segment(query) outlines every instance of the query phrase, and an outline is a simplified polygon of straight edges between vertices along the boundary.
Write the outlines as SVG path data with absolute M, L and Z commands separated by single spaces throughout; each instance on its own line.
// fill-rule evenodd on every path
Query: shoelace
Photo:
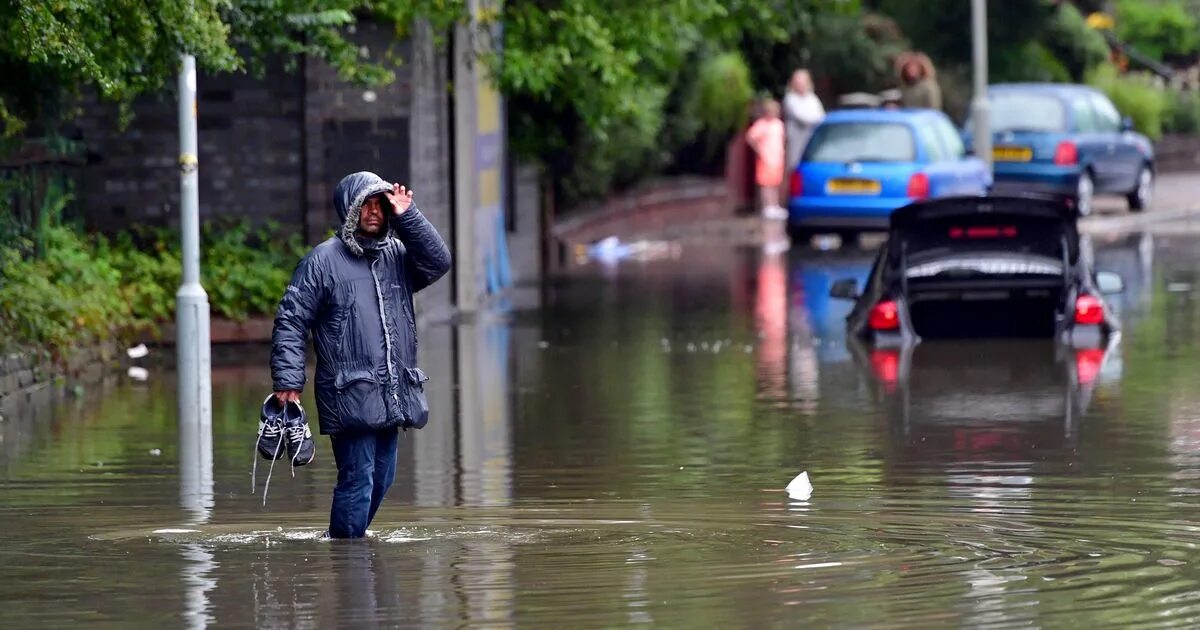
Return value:
M 264 434 L 270 437 L 274 437 L 283 432 L 283 428 L 274 422 L 268 422 L 263 425 L 259 432 L 254 445 L 254 456 L 252 468 L 252 495 L 256 490 L 256 473 L 258 458 L 258 442 Z M 263 505 L 265 507 L 269 490 L 269 486 L 273 471 L 276 459 L 278 458 L 279 450 L 283 445 L 283 439 L 278 440 L 275 452 L 272 457 L 272 462 L 264 488 Z
M 296 444 L 295 455 L 290 458 L 291 468 L 291 474 L 294 479 L 295 473 L 295 462 L 300 453 L 300 448 L 302 447 L 306 432 L 306 425 L 300 424 L 301 425 L 290 426 L 285 428 L 287 442 Z

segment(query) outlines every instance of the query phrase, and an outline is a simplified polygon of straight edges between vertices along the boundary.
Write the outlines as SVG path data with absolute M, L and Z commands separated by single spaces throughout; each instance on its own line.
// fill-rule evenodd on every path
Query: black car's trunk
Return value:
M 1061 280 L 1056 287 L 1038 287 L 1039 282 L 1032 282 L 1025 289 L 1012 282 L 1009 289 L 975 289 L 958 291 L 923 291 L 910 289 L 909 310 L 914 330 L 921 337 L 927 339 L 986 338 L 1048 338 L 1054 336 L 1063 298 Z
M 1017 200 L 952 200 L 925 209 L 909 211 L 894 235 L 900 243 L 898 266 L 902 269 L 902 282 L 914 331 L 922 338 L 1008 337 L 1013 338 L 1048 338 L 1054 335 L 1070 284 L 1071 265 L 1076 257 L 1074 225 L 1051 203 Z

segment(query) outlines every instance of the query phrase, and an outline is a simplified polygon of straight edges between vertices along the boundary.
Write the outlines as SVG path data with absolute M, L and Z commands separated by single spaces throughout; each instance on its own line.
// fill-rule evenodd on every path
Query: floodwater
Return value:
M 869 252 L 794 252 L 780 257 L 712 245 L 687 247 L 679 260 L 588 267 L 546 289 L 546 309 L 501 320 L 424 330 L 421 347 L 434 415 L 426 430 L 403 436 L 398 480 L 365 541 L 322 541 L 334 471 L 326 439 L 313 466 L 294 471 L 276 466 L 266 507 L 249 486 L 257 408 L 269 389 L 265 348 L 224 350 L 215 371 L 213 440 L 179 435 L 171 373 L 153 366 L 147 384 L 119 380 L 64 402 L 4 411 L 0 438 L 0 627 L 322 627 L 463 626 L 866 627 L 1131 625 L 1196 626 L 1200 617 L 1200 337 L 1200 242 L 1181 237 L 1095 237 L 1099 268 L 1121 272 L 1128 288 L 1115 302 L 1126 325 L 1119 343 L 1103 351 L 1073 354 L 1042 342 L 927 343 L 909 354 L 868 352 L 845 343 L 841 320 L 848 306 L 825 297 L 834 279 L 867 274 Z M 782 488 L 803 470 L 816 488 L 808 500 L 791 499 Z

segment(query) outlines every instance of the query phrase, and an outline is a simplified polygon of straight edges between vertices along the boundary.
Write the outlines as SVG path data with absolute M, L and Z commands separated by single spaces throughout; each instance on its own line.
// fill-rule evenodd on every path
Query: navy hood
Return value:
M 392 185 L 373 172 L 361 171 L 345 176 L 338 184 L 334 193 L 334 205 L 341 223 L 339 237 L 353 253 L 359 256 L 364 255 L 364 246 L 356 236 L 362 205 L 368 197 L 392 190 Z M 385 215 L 384 226 L 384 234 L 380 239 L 381 243 L 390 236 L 390 217 Z M 390 212 L 390 204 L 386 204 L 385 212 Z

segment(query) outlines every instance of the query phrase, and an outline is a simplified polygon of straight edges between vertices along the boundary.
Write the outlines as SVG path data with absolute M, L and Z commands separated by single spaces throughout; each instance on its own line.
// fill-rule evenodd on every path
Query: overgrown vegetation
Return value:
M 1192 57 L 1200 52 L 1200 20 L 1195 17 L 1200 8 L 1200 3 L 1195 0 L 1117 0 L 1116 5 L 1116 32 L 1118 37 L 1142 53 L 1161 61 L 1169 61 Z
M 38 346 L 60 357 L 79 345 L 114 338 L 127 339 L 173 317 L 181 266 L 178 234 L 164 229 L 124 233 L 111 240 L 99 235 L 82 236 L 74 226 L 58 224 L 46 227 L 44 255 L 35 256 L 33 239 L 25 236 L 0 244 L 0 347 Z M 272 313 L 304 248 L 298 236 L 279 239 L 277 225 L 254 229 L 244 222 L 210 226 L 202 233 L 202 272 L 214 316 L 242 319 L 249 316 Z
M 1200 93 L 1192 92 L 1173 92 L 1163 123 L 1164 131 L 1181 134 L 1195 134 L 1200 133 Z
M 1180 92 L 1165 88 L 1152 76 L 1142 73 L 1129 73 L 1121 74 L 1111 65 L 1106 64 L 1095 69 L 1088 74 L 1088 82 L 1107 94 L 1121 113 L 1133 120 L 1135 128 L 1156 141 L 1165 133 L 1187 134 L 1200 132 L 1200 94 L 1193 92 Z
M 1167 91 L 1157 85 L 1151 77 L 1139 73 L 1119 74 L 1111 64 L 1099 67 L 1089 74 L 1088 83 L 1105 92 L 1119 111 L 1133 120 L 1135 128 L 1152 139 L 1159 139 L 1163 131 L 1163 119 L 1171 103 L 1171 96 Z

